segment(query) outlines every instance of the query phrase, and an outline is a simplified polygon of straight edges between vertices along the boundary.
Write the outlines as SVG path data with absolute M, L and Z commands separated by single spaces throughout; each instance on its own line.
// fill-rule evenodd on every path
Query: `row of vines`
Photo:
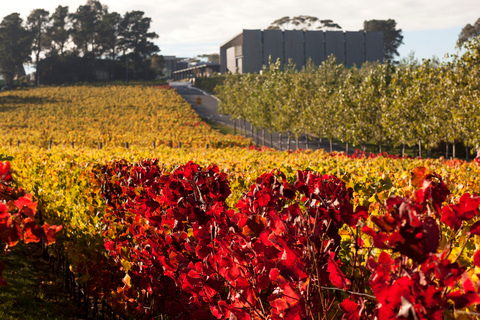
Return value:
M 222 86 L 217 87 L 220 104 L 219 110 L 235 119 L 246 119 L 256 128 L 299 136 L 306 133 L 330 140 L 334 139 L 364 148 L 366 143 L 375 142 L 380 146 L 386 142 L 398 146 L 417 146 L 421 156 L 422 149 L 429 151 L 446 143 L 446 155 L 450 144 L 455 158 L 455 143 L 461 143 L 471 149 L 479 149 L 480 111 L 480 42 L 475 40 L 464 45 L 464 53 L 452 56 L 450 61 L 441 63 L 425 59 L 422 64 L 406 63 L 396 66 L 386 63 L 365 63 L 359 68 L 349 68 L 337 63 L 332 55 L 317 68 L 311 63 L 299 71 L 292 65 L 282 66 L 279 61 L 270 63 L 260 74 L 226 75 Z
M 77 283 L 96 301 L 105 301 L 119 316 L 142 319 L 167 318 L 178 319 L 349 319 L 399 319 L 411 317 L 419 319 L 440 319 L 444 316 L 474 315 L 478 304 L 479 232 L 478 211 L 480 187 L 479 165 L 458 160 L 395 159 L 391 157 L 348 157 L 318 151 L 281 153 L 269 150 L 228 149 L 190 150 L 161 147 L 156 150 L 142 149 L 76 149 L 55 147 L 51 151 L 31 146 L 6 150 L 12 155 L 13 175 L 8 164 L 3 166 L 4 176 L 15 177 L 12 187 L 24 186 L 35 198 L 25 202 L 29 207 L 35 206 L 45 222 L 64 227 L 52 229 L 57 233 L 56 246 L 50 251 L 55 255 L 64 255 Z M 19 211 L 10 205 L 11 212 Z
M 223 135 L 215 131 L 203 121 L 179 94 L 168 86 L 152 86 L 141 82 L 134 85 L 124 84 L 110 84 L 106 85 L 90 84 L 79 86 L 43 87 L 5 91 L 0 93 L 0 143 L 4 145 L 17 146 L 23 144 L 40 146 L 46 148 L 53 145 L 98 147 L 111 146 L 137 146 L 153 148 L 162 145 L 192 147 L 204 147 L 208 144 L 213 147 L 247 146 L 252 142 L 239 136 Z

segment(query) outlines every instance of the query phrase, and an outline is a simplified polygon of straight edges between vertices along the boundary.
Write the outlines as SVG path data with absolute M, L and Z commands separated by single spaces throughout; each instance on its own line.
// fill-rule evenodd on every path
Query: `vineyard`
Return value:
M 64 290 L 71 290 L 89 318 L 156 319 L 474 319 L 479 316 L 480 262 L 480 162 L 476 161 L 413 158 L 357 152 L 353 156 L 309 150 L 290 152 L 250 146 L 251 141 L 237 136 L 224 136 L 209 128 L 176 93 L 167 87 L 114 85 L 51 87 L 0 92 L 0 134 L 0 242 L 5 249 L 14 250 L 18 242 L 39 243 L 46 252 L 53 269 L 64 277 Z M 1 276 L 10 266 L 1 264 L 0 284 L 8 286 Z
M 479 102 L 480 78 L 479 68 L 480 58 L 479 39 L 465 44 L 463 55 L 454 55 L 449 62 L 440 63 L 434 60 L 426 60 L 421 63 L 407 63 L 397 66 L 386 63 L 365 63 L 359 68 L 347 68 L 341 64 L 337 64 L 333 55 L 318 67 L 311 64 L 298 71 L 294 65 L 271 61 L 260 74 L 232 74 L 224 76 L 223 85 L 216 88 L 220 102 L 219 110 L 233 118 L 250 122 L 258 130 L 266 130 L 293 136 L 297 139 L 301 135 L 308 134 L 314 137 L 340 141 L 348 146 L 365 150 L 365 145 L 375 143 L 380 153 L 385 147 L 396 148 L 395 153 L 405 155 L 405 148 L 413 149 L 414 155 L 425 156 L 434 152 L 447 158 L 461 154 L 468 158 L 480 145 L 478 134 L 480 127 L 480 106 Z M 212 83 L 207 81 L 206 86 Z
M 213 146 L 221 147 L 236 146 L 247 146 L 249 141 L 233 136 L 223 136 L 212 130 L 174 90 L 165 89 L 159 90 L 158 86 L 136 85 L 117 85 L 101 86 L 88 85 L 84 86 L 48 87 L 25 90 L 8 91 L 2 94 L 0 114 L 2 115 L 0 144 L 14 146 L 24 143 L 48 148 L 51 144 L 58 145 L 77 145 L 90 147 L 111 146 L 130 146 L 149 147 L 162 145 L 175 146 L 182 144 L 187 147 L 203 147 L 208 143 Z

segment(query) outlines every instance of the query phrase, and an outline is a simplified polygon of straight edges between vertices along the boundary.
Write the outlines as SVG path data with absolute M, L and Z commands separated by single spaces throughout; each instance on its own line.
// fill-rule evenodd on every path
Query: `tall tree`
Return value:
M 31 34 L 23 25 L 23 21 L 18 13 L 13 13 L 3 18 L 0 24 L 0 71 L 8 85 L 12 85 L 15 74 L 23 71 L 23 64 L 31 60 L 30 56 L 32 45 L 32 38 Z
M 50 20 L 49 17 L 49 12 L 43 9 L 34 9 L 30 14 L 27 19 L 28 28 L 31 33 L 33 41 L 33 44 L 32 48 L 35 56 L 35 65 L 38 69 L 38 64 L 40 57 L 40 53 L 45 49 L 46 45 L 46 36 L 48 24 Z M 38 72 L 35 72 L 35 84 L 38 85 Z
M 129 50 L 129 54 L 134 63 L 134 78 L 138 69 L 144 67 L 147 58 L 148 58 L 153 54 L 160 51 L 159 47 L 149 40 L 151 39 L 155 39 L 159 37 L 155 32 L 149 32 L 151 22 L 151 18 L 145 17 L 143 11 L 132 11 L 126 13 L 121 24 L 121 38 L 120 43 L 123 47 L 124 53 Z
M 52 46 L 52 50 L 53 50 L 63 56 L 65 51 L 65 48 L 70 36 L 70 31 L 68 27 L 69 7 L 67 6 L 58 6 L 54 12 L 51 17 L 51 25 L 48 31 L 48 36 L 51 41 Z
M 100 48 L 97 39 L 97 29 L 99 24 L 107 10 L 106 6 L 102 5 L 99 1 L 93 0 L 88 0 L 86 5 L 79 6 L 75 13 L 70 14 L 72 22 L 72 31 L 73 41 L 81 53 L 82 51 L 84 58 L 90 54 L 97 56 L 101 55 Z
M 364 31 L 383 31 L 383 44 L 384 58 L 385 60 L 393 62 L 394 57 L 399 55 L 397 50 L 400 45 L 403 44 L 403 37 L 401 29 L 396 29 L 396 22 L 392 19 L 386 20 L 372 20 L 364 21 Z
M 480 18 L 473 24 L 475 25 L 468 24 L 464 27 L 459 35 L 459 39 L 458 39 L 457 43 L 459 46 L 471 39 L 479 36 L 480 34 Z
M 213 53 L 211 54 L 205 54 L 197 55 L 198 58 L 206 58 L 208 63 L 219 63 L 219 54 L 217 53 Z
M 292 18 L 288 16 L 283 17 L 272 22 L 270 26 L 266 29 L 272 30 L 273 29 L 280 30 L 284 30 L 288 29 L 291 24 L 293 29 L 308 30 L 316 29 L 329 30 L 341 29 L 341 26 L 329 19 L 320 20 L 319 18 L 311 16 L 305 15 L 300 15 Z
M 102 20 L 98 23 L 97 32 L 97 42 L 101 49 L 100 51 L 110 56 L 111 60 L 115 59 L 119 51 L 119 37 L 121 29 L 122 16 L 116 12 L 108 13 L 103 15 Z

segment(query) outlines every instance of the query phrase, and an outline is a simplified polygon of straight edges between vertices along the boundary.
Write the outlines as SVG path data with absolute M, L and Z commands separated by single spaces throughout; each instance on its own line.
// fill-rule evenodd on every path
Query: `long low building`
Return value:
M 220 72 L 256 73 L 262 70 L 263 66 L 268 64 L 270 56 L 275 62 L 279 57 L 283 65 L 290 60 L 296 64 L 297 69 L 301 69 L 310 58 L 318 66 L 331 55 L 335 56 L 338 62 L 350 67 L 354 65 L 360 66 L 367 61 L 383 61 L 383 32 L 350 31 L 294 30 L 244 30 L 239 34 L 220 47 Z

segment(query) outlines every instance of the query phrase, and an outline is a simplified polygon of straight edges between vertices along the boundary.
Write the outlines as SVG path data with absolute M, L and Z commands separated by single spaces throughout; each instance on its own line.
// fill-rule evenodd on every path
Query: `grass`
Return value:
M 63 289 L 61 272 L 55 272 L 43 258 L 36 245 L 26 245 L 20 244 L 15 247 L 7 254 L 1 254 L 0 259 L 5 265 L 5 269 L 3 275 L 7 282 L 6 287 L 0 287 L 0 319 L 5 320 L 15 319 L 30 320 L 50 319 L 53 320 L 62 320 L 85 319 L 81 312 L 81 309 L 76 306 Z
M 222 134 L 226 135 L 229 134 L 233 135 L 234 134 L 234 130 L 233 127 L 214 121 L 202 117 L 202 120 L 208 124 L 212 129 L 217 131 Z

